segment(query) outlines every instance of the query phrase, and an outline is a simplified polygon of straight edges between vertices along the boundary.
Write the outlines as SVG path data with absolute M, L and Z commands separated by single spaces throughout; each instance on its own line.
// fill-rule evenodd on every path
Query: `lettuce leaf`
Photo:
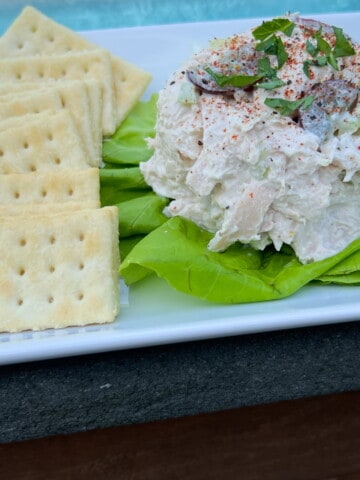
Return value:
M 153 194 L 139 197 L 118 204 L 119 216 L 119 232 L 120 238 L 129 236 L 149 233 L 165 222 L 166 218 L 162 212 L 168 202 L 168 200 Z
M 100 189 L 102 205 L 118 205 L 119 211 L 120 251 L 122 262 L 120 272 L 127 284 L 133 284 L 152 274 L 158 275 L 179 291 L 217 303 L 239 303 L 272 300 L 288 296 L 310 282 L 360 285 L 360 238 L 338 254 L 322 261 L 304 265 L 300 263 L 290 247 L 285 247 L 279 252 L 270 246 L 261 252 L 239 242 L 222 253 L 211 252 L 206 248 L 212 234 L 203 230 L 188 220 L 178 217 L 168 219 L 162 212 L 168 200 L 156 195 L 145 182 L 138 166 L 140 162 L 149 159 L 152 153 L 144 138 L 154 136 L 157 96 L 153 95 L 148 102 L 139 102 L 111 139 L 105 141 L 103 146 L 105 167 L 100 172 Z
M 124 261 L 120 269 L 120 273 L 128 284 L 136 282 L 153 273 L 164 279 L 177 290 L 214 302 L 231 304 L 279 299 L 290 295 L 311 281 L 318 279 L 326 281 L 327 275 L 336 280 L 336 271 L 343 272 L 355 256 L 360 257 L 360 239 L 354 242 L 339 254 L 321 261 L 304 265 L 299 262 L 291 249 L 287 248 L 278 253 L 271 247 L 262 252 L 238 243 L 232 246 L 224 253 L 209 252 L 207 245 L 212 236 L 209 232 L 202 230 L 193 223 L 180 217 L 174 217 L 148 235 L 136 245 Z M 360 266 L 358 262 L 353 268 L 357 283 L 360 277 Z
M 152 150 L 148 148 L 146 140 L 148 138 L 154 137 L 154 127 L 156 116 L 156 109 L 157 95 L 155 94 L 146 102 L 138 102 L 137 104 L 120 126 L 111 138 L 104 140 L 102 154 L 104 162 L 117 165 L 138 165 L 140 162 L 148 160 L 152 154 Z
M 138 167 L 134 167 L 130 168 L 104 168 L 100 170 L 100 197 L 102 206 L 113 205 L 151 192 L 151 188 L 146 183 Z
M 161 213 L 168 201 L 154 194 L 152 190 L 146 183 L 138 166 L 139 162 L 149 159 L 152 153 L 145 140 L 146 137 L 153 137 L 156 118 L 156 109 L 157 95 L 153 95 L 147 102 L 139 102 L 134 109 L 116 131 L 112 138 L 105 140 L 103 144 L 103 152 L 104 168 L 100 169 L 100 197 L 102 206 L 115 205 L 119 208 L 119 220 L 120 252 L 121 258 L 125 258 L 135 245 L 147 234 L 164 223 L 168 219 Z

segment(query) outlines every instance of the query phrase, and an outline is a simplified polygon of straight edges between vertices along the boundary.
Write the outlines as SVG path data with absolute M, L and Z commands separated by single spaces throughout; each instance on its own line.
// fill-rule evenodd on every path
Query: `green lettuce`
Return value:
M 148 148 L 146 140 L 148 138 L 154 137 L 154 128 L 156 116 L 156 109 L 157 95 L 154 94 L 148 102 L 138 102 L 134 109 L 130 113 L 120 126 L 112 137 L 104 140 L 102 154 L 104 162 L 117 165 L 138 165 L 141 161 L 145 161 L 149 159 L 152 153 L 151 149 Z
M 134 236 L 132 235 L 146 234 L 150 232 L 166 221 L 166 217 L 162 213 L 163 210 L 168 202 L 167 200 L 154 194 L 150 194 L 148 195 L 139 197 L 117 204 L 119 211 L 119 230 L 120 238 Z
M 134 167 L 130 168 L 104 168 L 100 170 L 100 193 L 101 203 L 103 206 L 112 205 L 138 197 L 141 195 L 145 195 L 151 192 L 151 190 L 146 183 L 138 167 Z
M 100 197 L 102 206 L 111 205 L 117 205 L 119 212 L 119 224 L 120 252 L 121 258 L 125 258 L 135 245 L 149 233 L 164 223 L 167 219 L 162 212 L 168 200 L 154 194 L 152 190 L 146 183 L 138 166 L 140 162 L 148 160 L 152 154 L 152 150 L 147 145 L 146 138 L 153 138 L 156 116 L 156 109 L 157 95 L 153 95 L 147 102 L 139 102 L 133 110 L 111 138 L 104 141 L 103 146 L 103 152 L 104 168 L 100 169 Z
M 304 265 L 300 263 L 291 249 L 287 248 L 278 253 L 272 248 L 268 248 L 263 251 L 257 251 L 249 246 L 238 243 L 232 246 L 224 253 L 211 252 L 207 249 L 207 245 L 213 235 L 197 227 L 194 223 L 179 217 L 174 217 L 148 235 L 134 247 L 121 266 L 120 272 L 128 284 L 136 282 L 154 272 L 178 290 L 210 301 L 224 303 L 236 303 L 253 302 L 279 299 L 290 295 L 313 280 L 337 282 L 340 275 L 340 282 L 344 284 L 344 273 L 355 256 L 359 260 L 360 240 L 354 242 L 339 254 L 321 261 Z M 353 264 L 351 275 L 354 275 L 349 283 L 358 283 L 360 278 L 360 263 Z
M 145 182 L 138 165 L 151 157 L 152 153 L 144 138 L 154 136 L 157 96 L 153 95 L 148 102 L 140 102 L 119 128 L 112 138 L 104 142 L 104 158 L 105 166 L 100 172 L 102 205 L 117 205 L 119 210 L 120 251 L 122 262 L 120 273 L 129 286 L 151 274 L 155 274 L 164 279 L 176 290 L 214 302 L 231 304 L 272 300 L 289 296 L 310 282 L 360 285 L 360 239 L 354 242 L 339 254 L 318 262 L 304 265 L 299 262 L 291 248 L 286 246 L 279 253 L 271 246 L 262 251 L 255 250 L 248 245 L 236 243 L 222 253 L 211 252 L 206 248 L 213 234 L 200 228 L 190 221 L 180 217 L 168 219 L 162 212 L 168 200 L 155 194 Z

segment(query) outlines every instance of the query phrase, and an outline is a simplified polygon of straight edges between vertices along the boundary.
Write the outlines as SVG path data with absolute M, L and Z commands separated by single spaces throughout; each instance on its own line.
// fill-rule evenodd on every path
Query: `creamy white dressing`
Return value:
M 271 90 L 255 88 L 251 94 L 239 89 L 231 99 L 225 95 L 200 92 L 188 79 L 186 71 L 195 64 L 217 65 L 231 61 L 237 48 L 253 48 L 254 40 L 250 32 L 212 43 L 208 47 L 192 57 L 169 79 L 159 96 L 155 139 L 150 142 L 155 151 L 153 157 L 140 167 L 148 184 L 159 194 L 173 199 L 164 212 L 169 216 L 181 215 L 214 233 L 208 249 L 222 252 L 237 240 L 261 249 L 272 242 L 277 250 L 285 243 L 290 245 L 303 263 L 321 259 L 338 252 L 353 240 L 360 237 L 360 167 L 359 104 L 353 111 L 329 116 L 332 128 L 324 140 L 302 127 L 288 116 L 281 115 L 264 104 L 265 98 L 276 97 L 292 100 L 298 99 L 315 84 L 331 78 L 344 78 L 359 86 L 359 46 L 352 42 L 357 55 L 337 59 L 340 68 L 337 72 L 330 66 L 312 68 L 313 78 L 308 78 L 303 71 L 303 62 L 310 57 L 304 46 L 308 36 L 303 27 L 296 26 L 290 38 L 279 33 L 289 54 L 288 62 L 278 71 L 278 77 L 286 83 L 283 87 Z

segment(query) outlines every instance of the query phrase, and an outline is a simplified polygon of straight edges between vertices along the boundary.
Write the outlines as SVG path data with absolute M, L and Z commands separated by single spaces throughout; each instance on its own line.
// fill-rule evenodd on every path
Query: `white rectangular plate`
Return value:
M 271 302 L 240 305 L 216 305 L 176 292 L 159 279 L 152 277 L 131 287 L 130 291 L 122 289 L 122 307 L 120 315 L 113 324 L 103 326 L 95 325 L 37 332 L 25 332 L 17 334 L 0 334 L 0 364 L 5 364 L 147 346 L 299 327 L 360 320 L 360 289 L 356 287 L 320 286 L 308 286 L 286 299 Z M 84 32 L 85 37 L 153 73 L 153 81 L 145 96 L 160 90 L 170 73 L 178 67 L 198 47 L 206 44 L 211 38 L 228 36 L 258 24 L 262 20 L 256 19 L 184 24 Z M 313 16 L 327 23 L 341 27 L 356 40 L 360 41 L 358 26 L 360 22 L 360 12 L 346 14 Z

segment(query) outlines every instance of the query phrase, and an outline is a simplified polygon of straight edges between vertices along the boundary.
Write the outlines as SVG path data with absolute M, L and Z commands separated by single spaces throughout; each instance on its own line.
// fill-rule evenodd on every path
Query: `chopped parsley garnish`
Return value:
M 263 51 L 267 54 L 277 56 L 278 70 L 286 63 L 288 56 L 284 45 L 281 38 L 275 35 L 276 32 L 282 32 L 290 37 L 295 27 L 295 23 L 285 18 L 278 18 L 270 21 L 264 22 L 252 32 L 253 36 L 257 40 L 261 42 L 256 45 L 256 51 Z
M 270 90 L 281 87 L 286 84 L 282 80 L 276 77 L 275 78 L 266 80 L 266 81 L 258 83 L 255 85 L 259 88 L 263 88 L 267 90 Z
M 204 69 L 215 81 L 220 87 L 232 86 L 236 88 L 245 88 L 255 84 L 258 88 L 263 88 L 268 90 L 278 88 L 286 84 L 277 77 L 277 71 L 286 63 L 288 56 L 284 45 L 281 38 L 275 35 L 275 32 L 282 32 L 290 37 L 296 24 L 285 18 L 278 18 L 265 22 L 253 31 L 254 38 L 260 42 L 256 46 L 256 51 L 262 51 L 268 55 L 275 55 L 277 59 L 277 69 L 271 67 L 270 62 L 268 57 L 261 58 L 258 62 L 258 70 L 257 75 L 240 75 L 236 74 L 230 75 L 225 75 L 217 72 L 208 67 Z
M 227 86 L 231 86 L 239 88 L 244 88 L 252 85 L 259 80 L 264 77 L 261 75 L 250 76 L 246 75 L 224 75 L 213 71 L 210 67 L 206 67 L 205 70 L 216 82 L 219 86 L 223 87 Z
M 295 23 L 286 18 L 278 18 L 264 22 L 252 32 L 253 36 L 258 42 L 255 47 L 257 52 L 264 52 L 265 56 L 258 60 L 258 70 L 256 75 L 226 75 L 213 71 L 209 66 L 204 69 L 215 81 L 220 87 L 232 86 L 236 88 L 244 88 L 252 86 L 269 90 L 284 86 L 285 82 L 277 77 L 277 73 L 287 61 L 289 56 L 282 40 L 276 33 L 281 32 L 290 37 L 295 27 Z M 332 26 L 336 40 L 333 47 L 323 38 L 321 28 L 311 36 L 314 41 L 306 40 L 306 51 L 313 57 L 303 62 L 303 70 L 307 77 L 312 78 L 311 66 L 322 67 L 328 64 L 336 70 L 340 70 L 336 59 L 341 57 L 350 56 L 355 54 L 354 48 L 345 36 L 341 28 Z M 275 109 L 282 115 L 291 116 L 300 108 L 306 109 L 312 105 L 315 97 L 311 94 L 298 100 L 293 101 L 280 98 L 266 98 L 264 103 L 269 107 Z M 277 69 L 271 66 L 269 55 L 274 55 L 277 60 Z
M 277 77 L 277 69 L 271 67 L 270 61 L 268 57 L 265 57 L 258 60 L 258 75 L 262 75 L 264 81 L 255 84 L 259 88 L 263 88 L 268 90 L 277 88 L 286 84 L 283 81 Z
M 231 86 L 239 88 L 245 88 L 256 84 L 256 87 L 263 88 L 269 90 L 283 86 L 286 83 L 276 77 L 277 70 L 271 66 L 268 57 L 265 57 L 258 60 L 258 74 L 253 76 L 245 75 L 224 75 L 213 71 L 210 67 L 206 67 L 205 70 L 216 82 L 221 87 Z M 264 80 L 258 84 L 260 80 Z
M 276 77 L 277 71 L 275 68 L 271 67 L 270 61 L 268 57 L 264 57 L 258 60 L 258 73 L 259 75 L 263 75 L 265 77 L 269 77 L 271 78 Z
M 269 37 L 276 32 L 284 32 L 287 36 L 291 36 L 291 35 L 296 24 L 288 19 L 284 18 L 277 18 L 272 20 L 264 22 L 258 27 L 253 30 L 253 35 L 256 40 L 263 41 Z
M 325 66 L 328 62 L 328 61 L 327 57 L 318 55 L 315 59 L 309 60 L 305 60 L 303 63 L 303 70 L 307 77 L 311 79 L 311 72 L 309 67 L 314 66 L 320 67 Z
M 256 45 L 256 51 L 263 51 L 269 55 L 274 55 L 277 57 L 278 69 L 280 69 L 286 62 L 288 58 L 288 55 L 285 49 L 285 47 L 280 37 L 278 37 L 275 35 L 271 35 L 268 39 Z
M 313 43 L 308 40 L 306 42 L 306 49 L 309 54 L 313 57 L 316 57 L 318 53 L 318 48 Z
M 294 113 L 300 108 L 306 109 L 311 106 L 314 100 L 314 96 L 310 95 L 298 100 L 292 101 L 279 98 L 266 98 L 264 103 L 271 108 L 276 110 L 283 115 L 290 116 Z
M 322 67 L 328 64 L 336 70 L 339 70 L 337 59 L 341 57 L 350 56 L 356 54 L 352 46 L 343 33 L 343 29 L 333 26 L 333 30 L 335 35 L 336 41 L 333 49 L 330 44 L 323 38 L 321 29 L 314 33 L 312 38 L 316 40 L 316 44 L 314 44 L 308 40 L 306 43 L 306 51 L 314 58 L 309 60 L 305 60 L 303 64 L 303 70 L 306 76 L 310 78 L 311 76 L 311 72 L 309 67 L 313 66 Z
M 346 38 L 341 28 L 333 26 L 334 33 L 336 38 L 336 42 L 333 51 L 335 58 L 343 57 L 347 56 L 351 56 L 355 54 L 355 50 L 354 49 L 350 43 Z

